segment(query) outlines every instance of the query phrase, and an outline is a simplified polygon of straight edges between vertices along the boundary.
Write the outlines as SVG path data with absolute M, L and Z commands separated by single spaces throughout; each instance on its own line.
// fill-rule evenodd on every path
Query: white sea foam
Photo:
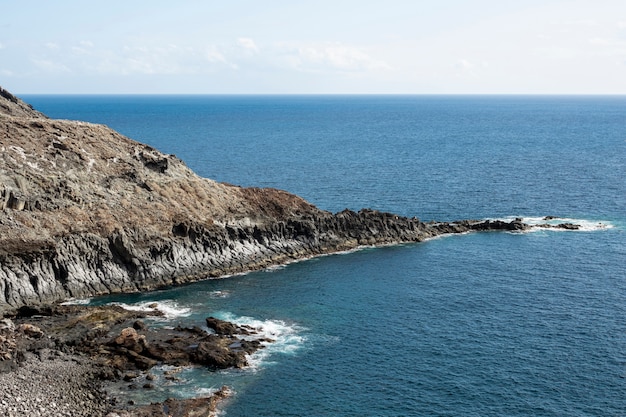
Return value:
M 264 269 L 263 271 L 266 272 L 273 272 L 284 269 L 288 266 L 285 264 L 279 264 L 281 265 L 276 265 L 270 266 Z
M 195 397 L 207 397 L 214 394 L 215 392 L 219 391 L 219 388 L 213 387 L 196 387 L 194 390 Z
M 79 299 L 71 298 L 60 304 L 63 305 L 87 305 L 91 303 L 92 299 L 90 298 L 83 299 Z
M 493 220 L 500 220 L 509 222 L 515 220 L 513 219 L 521 218 L 522 222 L 534 226 L 532 230 L 540 230 L 569 231 L 572 229 L 557 229 L 550 227 L 540 227 L 543 225 L 556 226 L 560 224 L 572 224 L 581 226 L 577 231 L 596 231 L 614 228 L 614 226 L 611 222 L 594 220 L 570 218 L 564 218 L 558 217 L 554 218 L 538 217 L 525 217 L 511 216 L 499 219 L 490 219 Z
M 162 300 L 160 301 L 149 301 L 133 304 L 128 304 L 116 302 L 110 304 L 117 305 L 127 310 L 133 311 L 152 312 L 158 311 L 164 314 L 161 318 L 166 320 L 170 320 L 191 315 L 191 309 L 187 307 L 180 307 L 175 300 Z M 157 319 L 160 317 L 155 317 L 153 318 Z
M 209 296 L 211 298 L 226 298 L 230 296 L 231 295 L 230 291 L 224 290 L 217 290 L 209 292 Z
M 305 329 L 295 324 L 290 324 L 280 320 L 261 320 L 250 317 L 242 316 L 237 316 L 231 313 L 226 312 L 216 314 L 216 317 L 231 322 L 240 326 L 248 326 L 255 330 L 257 334 L 249 335 L 240 335 L 241 339 L 251 340 L 268 339 L 272 342 L 263 341 L 262 344 L 265 348 L 257 350 L 254 354 L 248 356 L 248 361 L 252 369 L 256 369 L 264 365 L 272 364 L 270 357 L 275 354 L 293 354 L 302 348 L 306 341 L 306 337 L 301 334 Z

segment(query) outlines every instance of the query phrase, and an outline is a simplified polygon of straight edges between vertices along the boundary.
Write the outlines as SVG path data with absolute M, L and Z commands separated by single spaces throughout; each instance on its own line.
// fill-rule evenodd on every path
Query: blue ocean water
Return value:
M 200 324 L 209 314 L 257 326 L 277 341 L 251 358 L 251 368 L 218 372 L 195 369 L 181 371 L 182 382 L 153 391 L 132 391 L 138 401 L 150 401 L 162 396 L 188 396 L 206 393 L 227 383 L 236 393 L 222 411 L 229 416 L 626 416 L 626 105 L 626 97 L 438 96 L 24 96 L 27 101 L 50 116 L 103 123 L 135 139 L 177 155 L 202 176 L 240 185 L 269 186 L 295 192 L 327 211 L 369 207 L 430 220 L 484 218 L 562 216 L 585 224 L 583 232 L 538 231 L 520 234 L 489 233 L 447 237 L 418 244 L 374 248 L 304 261 L 273 269 L 144 294 L 100 298 L 91 302 L 120 302 L 138 307 L 156 301 L 173 316 L 161 325 Z

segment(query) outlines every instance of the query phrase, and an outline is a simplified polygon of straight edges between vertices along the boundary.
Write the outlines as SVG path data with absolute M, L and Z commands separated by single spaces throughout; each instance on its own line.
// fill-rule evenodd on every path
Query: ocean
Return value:
M 188 397 L 209 393 L 227 384 L 236 394 L 223 405 L 224 416 L 626 416 L 626 96 L 57 96 L 29 95 L 22 98 L 51 117 L 103 123 L 132 138 L 179 157 L 201 176 L 238 185 L 281 188 L 299 195 L 326 211 L 371 208 L 419 218 L 423 221 L 522 217 L 531 222 L 551 214 L 585 225 L 580 231 L 538 230 L 526 233 L 481 233 L 439 238 L 422 243 L 372 248 L 311 259 L 276 268 L 147 293 L 96 298 L 89 303 L 120 303 L 138 308 L 156 301 L 169 315 L 154 325 L 201 325 L 209 315 L 257 327 L 276 341 L 252 356 L 247 369 L 213 372 L 202 369 L 183 369 L 178 383 L 162 382 L 156 390 L 118 388 L 138 402 L 152 402 L 169 396 Z

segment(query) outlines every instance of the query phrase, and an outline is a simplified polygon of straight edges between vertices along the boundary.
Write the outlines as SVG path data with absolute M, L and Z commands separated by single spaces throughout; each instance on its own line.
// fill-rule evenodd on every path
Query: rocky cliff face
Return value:
M 207 270 L 217 276 L 219 270 L 241 270 L 243 261 L 238 251 L 249 245 L 250 256 L 261 249 L 262 244 L 245 245 L 239 238 L 257 226 L 259 240 L 269 225 L 306 216 L 328 215 L 297 197 L 277 190 L 243 189 L 198 177 L 177 158 L 126 138 L 104 126 L 80 122 L 48 119 L 6 91 L 0 89 L 0 307 L 14 307 L 27 303 L 47 302 L 56 299 L 117 291 L 139 290 L 200 276 Z
M 105 126 L 75 121 L 49 119 L 0 87 L 0 313 L 28 304 L 48 303 L 72 297 L 86 297 L 106 293 L 148 290 L 162 286 L 261 268 L 299 258 L 367 245 L 417 241 L 442 233 L 462 232 L 474 229 L 523 228 L 527 225 L 468 222 L 451 224 L 425 224 L 417 220 L 369 210 L 332 214 L 317 208 L 297 196 L 275 189 L 241 188 L 198 177 L 179 159 L 127 138 Z

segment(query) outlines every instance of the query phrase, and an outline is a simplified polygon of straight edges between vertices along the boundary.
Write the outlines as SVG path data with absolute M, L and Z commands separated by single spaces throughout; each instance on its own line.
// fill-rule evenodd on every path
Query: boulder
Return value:
M 136 353 L 140 353 L 147 347 L 146 336 L 138 334 L 137 330 L 133 327 L 129 327 L 122 330 L 120 334 L 114 341 L 115 345 L 125 348 Z
M 39 327 L 32 324 L 26 323 L 22 324 L 20 324 L 17 329 L 20 332 L 29 337 L 37 339 L 44 337 L 44 333 Z
M 192 361 L 212 369 L 238 368 L 242 368 L 248 365 L 245 352 L 240 350 L 232 350 L 220 340 L 214 339 L 210 339 L 199 343 L 197 347 L 191 355 Z
M 237 334 L 249 334 L 250 332 L 246 329 L 242 327 L 236 325 L 230 322 L 218 319 L 214 317 L 206 317 L 206 323 L 209 328 L 215 331 L 216 335 L 224 335 L 231 336 Z

